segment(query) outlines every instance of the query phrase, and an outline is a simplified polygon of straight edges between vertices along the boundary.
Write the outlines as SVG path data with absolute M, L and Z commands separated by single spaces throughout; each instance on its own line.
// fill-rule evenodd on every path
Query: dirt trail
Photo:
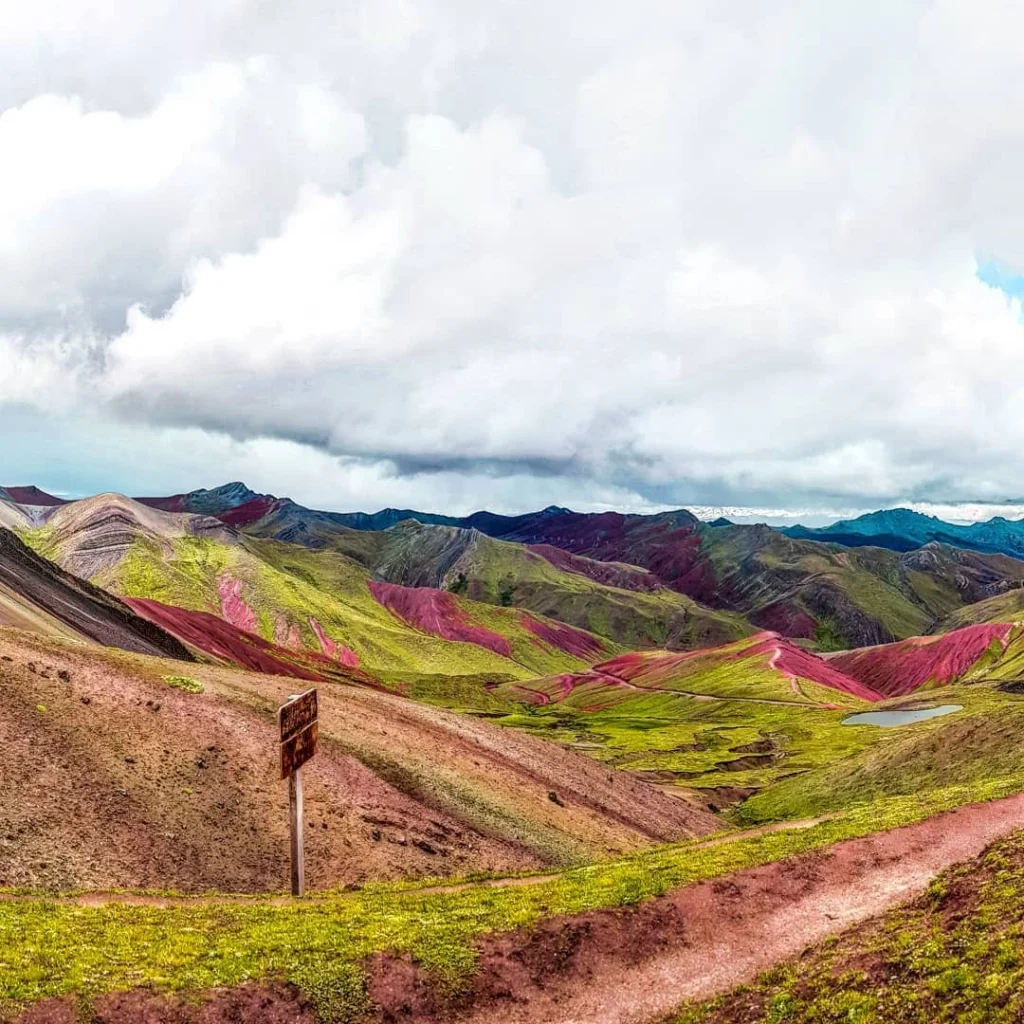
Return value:
M 277 906 L 298 902 L 305 904 L 335 900 L 340 896 L 338 892 L 314 893 L 296 902 L 291 896 L 276 894 L 207 894 L 170 895 L 148 892 L 122 892 L 114 890 L 96 890 L 63 895 L 40 892 L 0 892 L 0 901 L 30 902 L 45 901 L 91 907 L 115 904 L 162 907 L 201 903 L 205 905 L 246 905 Z M 474 881 L 431 884 L 411 888 L 405 891 L 422 895 L 457 893 L 469 889 L 519 887 L 547 883 L 560 877 L 559 873 L 543 873 L 493 878 Z M 692 844 L 691 849 L 703 849 L 763 834 L 781 831 L 806 829 L 836 815 L 831 814 L 811 819 L 775 823 L 751 829 L 724 834 Z
M 709 998 L 752 979 L 759 972 L 814 943 L 920 893 L 937 873 L 955 863 L 977 856 L 993 839 L 1024 826 L 1024 794 L 988 803 L 971 805 L 892 831 L 836 844 L 831 848 L 691 886 L 640 905 L 545 921 L 532 930 L 490 936 L 481 944 L 481 969 L 465 1002 L 456 1009 L 440 1005 L 418 970 L 405 960 L 381 958 L 373 966 L 371 992 L 380 1008 L 377 1021 L 420 1023 L 446 1021 L 477 1024 L 640 1024 L 671 1012 L 687 1000 Z

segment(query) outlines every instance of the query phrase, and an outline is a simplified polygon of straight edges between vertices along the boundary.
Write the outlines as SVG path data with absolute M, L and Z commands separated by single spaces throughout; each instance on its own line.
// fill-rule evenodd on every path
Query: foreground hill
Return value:
M 375 532 L 406 520 L 467 530 L 526 546 L 558 567 L 608 583 L 587 566 L 596 563 L 632 566 L 646 571 L 646 577 L 621 571 L 614 580 L 617 588 L 642 590 L 651 583 L 672 589 L 711 609 L 737 613 L 760 627 L 815 641 L 825 649 L 864 646 L 927 632 L 955 610 L 1020 586 L 1024 579 L 1024 562 L 997 554 L 980 554 L 937 543 L 904 545 L 899 551 L 888 551 L 885 544 L 844 551 L 831 541 L 842 538 L 824 533 L 805 540 L 764 526 L 707 525 L 685 510 L 646 515 L 625 515 L 613 512 L 589 514 L 556 507 L 520 516 L 503 516 L 483 511 L 461 519 L 407 510 L 385 510 L 377 514 L 318 512 L 270 495 L 258 495 L 239 483 L 168 499 L 145 499 L 160 505 L 211 514 L 252 534 L 315 548 L 345 544 L 353 551 L 361 544 L 350 531 Z M 505 585 L 495 587 L 493 573 L 483 572 L 478 585 L 482 593 L 511 594 L 513 600 L 528 600 L 532 583 L 525 580 L 521 593 L 514 572 Z M 709 643 L 729 639 L 702 612 L 702 627 Z M 558 616 L 587 613 L 567 611 L 564 595 L 558 595 Z M 572 622 L 599 632 L 599 615 L 588 626 L 581 617 Z M 638 636 L 647 626 L 628 626 Z M 376 545 L 365 541 L 369 558 Z M 549 591 L 542 599 L 556 602 Z
M 275 708 L 295 688 L 292 680 L 216 667 L 140 657 L 0 630 L 0 652 L 7 660 L 0 676 L 0 770 L 7 784 L 0 802 L 0 834 L 17 840 L 0 843 L 0 886 L 208 888 L 246 891 L 279 888 L 287 876 L 287 787 L 278 779 Z M 512 870 L 573 862 L 717 829 L 714 817 L 631 777 L 537 739 L 361 687 L 327 687 L 320 690 L 322 751 L 306 771 L 307 851 L 311 887 L 322 889 L 365 879 Z

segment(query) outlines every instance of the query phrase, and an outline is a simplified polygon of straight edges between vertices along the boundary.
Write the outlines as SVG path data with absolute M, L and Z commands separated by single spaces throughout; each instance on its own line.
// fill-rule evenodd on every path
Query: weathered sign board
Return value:
M 291 871 L 291 891 L 294 896 L 302 896 L 305 890 L 304 867 L 303 795 L 301 767 L 317 752 L 318 732 L 318 696 L 315 688 L 301 694 L 292 696 L 279 710 L 281 777 L 289 779 L 289 804 Z
M 315 721 L 281 743 L 280 751 L 281 755 L 281 775 L 282 779 L 289 777 L 316 753 L 318 737 L 318 723 Z
M 318 697 L 316 688 L 291 698 L 291 699 L 279 708 L 278 717 L 280 729 L 281 755 L 281 779 L 287 778 L 307 761 L 316 753 L 318 737 Z

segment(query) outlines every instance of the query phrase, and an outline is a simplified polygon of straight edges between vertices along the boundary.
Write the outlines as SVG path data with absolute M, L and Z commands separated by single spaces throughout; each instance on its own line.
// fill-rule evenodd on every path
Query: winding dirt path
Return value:
M 899 829 L 841 843 L 827 849 L 691 886 L 637 906 L 544 921 L 532 930 L 488 936 L 481 945 L 481 969 L 468 996 L 457 1009 L 438 1003 L 428 983 L 410 962 L 381 957 L 373 966 L 371 992 L 380 1009 L 377 1021 L 421 1023 L 447 1021 L 471 1024 L 641 1024 L 671 1012 L 688 1000 L 710 998 L 754 978 L 761 971 L 806 947 L 922 892 L 936 874 L 955 863 L 977 856 L 997 837 L 1024 826 L 1024 793 L 989 803 L 969 805 Z

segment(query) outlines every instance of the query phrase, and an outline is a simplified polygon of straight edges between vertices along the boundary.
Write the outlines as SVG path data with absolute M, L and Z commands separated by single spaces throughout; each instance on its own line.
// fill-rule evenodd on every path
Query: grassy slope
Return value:
M 926 691 L 929 702 L 963 704 L 963 712 L 894 729 L 841 724 L 850 710 L 864 707 L 856 698 L 800 680 L 798 696 L 762 656 L 724 658 L 721 652 L 701 652 L 687 657 L 669 678 L 659 679 L 656 691 L 618 687 L 596 679 L 562 696 L 558 677 L 499 686 L 487 693 L 488 705 L 473 702 L 473 694 L 460 694 L 462 706 L 477 707 L 498 722 L 577 747 L 602 762 L 648 774 L 657 781 L 703 790 L 724 787 L 758 791 L 733 813 L 746 823 L 815 816 L 881 797 L 922 793 L 957 783 L 976 785 L 1024 770 L 1024 696 L 1000 689 L 999 683 L 1024 677 L 1024 637 L 1016 635 L 998 661 L 987 657 L 957 686 Z M 717 698 L 703 699 L 661 691 L 675 688 Z M 543 692 L 553 703 L 537 707 L 533 692 Z M 846 710 L 816 706 L 823 696 L 828 703 L 845 705 Z M 761 703 L 765 699 L 787 699 L 793 703 Z
M 737 614 L 708 609 L 685 595 L 663 588 L 646 593 L 605 585 L 578 573 L 563 571 L 521 545 L 481 536 L 449 573 L 448 585 L 464 576 L 469 597 L 494 603 L 508 603 L 533 610 L 609 638 L 629 648 L 658 647 L 685 650 L 724 643 L 750 634 L 753 628 Z
M 870 730 L 882 734 L 868 748 L 809 774 L 780 782 L 777 786 L 748 800 L 740 810 L 743 820 L 751 822 L 812 815 L 850 806 L 853 802 L 891 795 L 917 793 L 952 783 L 976 784 L 1024 769 L 1024 747 L 1019 740 L 1024 731 L 1024 694 L 1015 691 L 1018 679 L 1024 678 L 1024 631 L 1015 628 L 1004 651 L 994 646 L 953 685 L 926 690 L 927 702 L 963 704 L 963 711 L 898 729 Z M 857 732 L 871 727 L 843 727 Z
M 314 618 L 328 637 L 354 651 L 363 667 L 386 678 L 403 678 L 421 673 L 476 674 L 497 678 L 523 678 L 546 672 L 582 667 L 583 662 L 542 642 L 520 625 L 514 611 L 463 601 L 464 608 L 475 622 L 508 638 L 513 652 L 511 660 L 471 643 L 453 643 L 412 628 L 389 613 L 373 597 L 367 587 L 368 572 L 350 559 L 331 551 L 316 551 L 272 541 L 248 541 L 242 545 L 227 545 L 204 538 L 180 537 L 158 543 L 140 538 L 117 566 L 101 574 L 95 581 L 123 596 L 148 598 L 194 610 L 221 612 L 219 581 L 226 576 L 241 582 L 241 597 L 255 615 L 257 633 L 269 640 L 282 640 L 294 627 L 304 647 L 314 650 L 320 647 L 312 622 Z
M 998 555 L 981 555 L 937 545 L 903 554 L 875 547 L 849 549 L 810 541 L 794 540 L 765 527 L 701 527 L 702 549 L 710 561 L 724 599 L 760 625 L 817 640 L 824 651 L 886 642 L 925 633 L 965 605 L 976 601 L 1002 582 L 1017 587 L 1024 576 L 1024 562 Z
M 418 694 L 419 698 L 466 710 L 475 709 L 501 724 L 574 746 L 603 763 L 651 774 L 656 781 L 704 789 L 719 787 L 762 788 L 797 772 L 805 772 L 859 751 L 883 738 L 878 729 L 841 726 L 842 719 L 851 711 L 865 708 L 863 700 L 803 679 L 795 692 L 788 678 L 770 666 L 770 654 L 756 651 L 754 641 L 745 640 L 726 648 L 679 657 L 652 652 L 624 657 L 651 663 L 653 671 L 633 677 L 631 687 L 617 686 L 596 676 L 563 696 L 560 677 L 505 684 L 484 692 L 461 692 L 452 698 L 442 687 Z M 542 692 L 553 703 L 538 707 L 535 695 Z
M 372 570 L 376 577 L 393 582 L 440 587 L 488 604 L 523 608 L 598 634 L 628 648 L 661 647 L 684 650 L 724 643 L 751 634 L 752 628 L 739 614 L 709 609 L 683 594 L 664 588 L 628 589 L 599 582 L 582 573 L 563 570 L 524 545 L 491 538 L 476 531 L 419 524 L 410 520 L 378 533 L 341 529 L 324 539 L 330 549 L 345 554 Z M 637 567 L 619 566 L 621 577 L 650 575 Z
M 188 993 L 258 978 L 285 978 L 313 999 L 324 1022 L 355 1021 L 366 1006 L 362 962 L 376 950 L 410 953 L 446 987 L 457 988 L 474 968 L 473 942 L 481 933 L 526 926 L 542 917 L 637 902 L 687 884 L 915 821 L 973 798 L 1000 796 L 1012 790 L 995 784 L 978 793 L 959 786 L 923 799 L 901 799 L 866 807 L 806 829 L 744 837 L 709 847 L 690 842 L 562 873 L 553 880 L 530 885 L 497 888 L 477 886 L 452 893 L 419 891 L 411 887 L 375 886 L 334 898 L 275 906 L 258 900 L 215 906 L 198 901 L 166 906 L 81 906 L 33 900 L 0 902 L 0 941 L 5 968 L 0 974 L 0 1009 L 12 1010 L 46 997 L 73 993 L 86 1008 L 92 995 L 144 985 Z
M 951 784 L 977 785 L 1024 770 L 1024 747 L 1019 740 L 1024 730 L 1024 697 L 999 690 L 994 682 L 953 687 L 928 692 L 930 702 L 963 704 L 962 712 L 894 729 L 878 729 L 870 726 L 842 727 L 852 732 L 869 732 L 874 737 L 870 745 L 805 775 L 783 780 L 770 789 L 749 799 L 739 810 L 740 818 L 749 823 L 783 818 L 813 816 L 885 796 L 922 793 Z
M 1024 589 L 1018 588 L 951 611 L 936 628 L 936 632 L 944 632 L 974 624 L 1024 621 Z
M 875 626 L 882 640 L 923 633 L 938 615 L 937 603 L 943 614 L 956 599 L 944 581 L 936 579 L 929 595 L 916 579 L 917 589 L 900 572 L 898 554 L 880 549 L 842 549 L 813 542 L 792 540 L 772 530 L 756 531 L 741 527 L 716 527 L 702 530 L 703 546 L 722 585 L 748 614 L 755 615 L 780 603 L 791 605 L 823 625 L 834 646 L 850 646 L 849 641 Z
M 1024 831 L 997 841 L 982 857 L 943 872 L 922 897 L 807 950 L 798 958 L 782 964 L 761 976 L 755 983 L 705 1004 L 689 1006 L 671 1024 L 856 1024 L 1011 1024 L 1024 1018 L 1024 955 L 1020 939 L 1024 929 Z

